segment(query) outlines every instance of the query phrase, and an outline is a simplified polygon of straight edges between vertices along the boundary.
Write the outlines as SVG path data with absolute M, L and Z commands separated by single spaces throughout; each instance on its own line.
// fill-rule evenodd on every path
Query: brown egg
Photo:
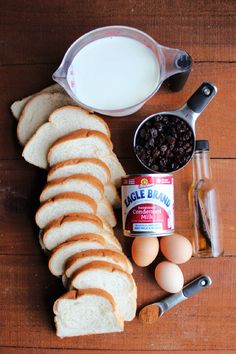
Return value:
M 155 237 L 136 237 L 133 242 L 132 245 L 132 251 L 131 249 L 133 259 L 136 264 L 141 267 L 145 267 L 152 263 L 157 256 L 159 249 L 159 242 L 157 238 Z
M 178 234 L 172 234 L 174 235 L 163 237 L 161 238 L 160 243 L 160 247 L 161 251 L 166 258 L 170 261 L 177 264 L 181 264 L 186 262 L 191 258 L 192 254 L 192 246 L 189 240 L 183 236 Z
M 164 261 L 160 263 L 156 266 L 155 273 L 155 278 L 159 286 L 164 290 L 170 293 L 176 293 L 182 290 L 184 283 L 184 279 L 183 274 L 180 268 L 175 264 L 168 261 Z

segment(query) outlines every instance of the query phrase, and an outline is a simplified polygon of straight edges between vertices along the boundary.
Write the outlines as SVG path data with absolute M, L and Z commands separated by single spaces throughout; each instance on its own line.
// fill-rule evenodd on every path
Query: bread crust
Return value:
M 108 167 L 102 160 L 95 158 L 83 158 L 79 159 L 71 159 L 64 161 L 58 163 L 51 168 L 48 172 L 48 177 L 49 177 L 57 170 L 65 166 L 69 166 L 74 165 L 81 163 L 87 163 L 85 162 L 96 164 L 103 168 L 108 176 L 108 180 L 109 182 L 111 178 L 111 174 L 110 171 Z
M 75 300 L 82 296 L 86 295 L 90 295 L 101 296 L 107 298 L 108 300 L 112 305 L 115 311 L 116 305 L 115 301 L 111 294 L 106 291 L 102 289 L 96 288 L 90 288 L 88 289 L 74 290 L 70 290 L 66 293 L 64 294 L 55 301 L 57 301 L 66 299 L 71 300 Z
M 66 262 L 65 269 L 65 274 L 67 269 L 71 267 L 77 260 L 82 258 L 91 256 L 110 257 L 114 259 L 114 260 L 118 262 L 120 261 L 126 264 L 127 268 L 130 269 L 130 273 L 132 273 L 133 268 L 131 263 L 125 255 L 125 254 L 118 251 L 113 250 L 109 249 L 92 249 L 94 250 L 89 250 L 80 252 L 75 254 L 68 258 Z
M 108 271 L 112 273 L 116 271 L 121 272 L 127 276 L 132 282 L 133 284 L 133 279 L 131 275 L 125 271 L 119 266 L 105 261 L 94 261 L 83 266 L 79 269 L 75 271 L 72 275 L 71 280 L 71 284 L 72 284 L 75 278 L 82 273 L 88 271 L 92 269 L 102 269 Z
M 105 247 L 107 244 L 104 238 L 100 235 L 89 233 L 91 234 L 83 234 L 75 235 L 71 237 L 64 242 L 60 244 L 52 250 L 50 254 L 49 261 L 50 263 L 50 260 L 56 252 L 57 253 L 59 249 L 60 250 L 73 243 L 77 241 L 88 241 L 100 243 L 101 245 Z
M 80 222 L 91 222 L 95 223 L 102 228 L 103 227 L 103 223 L 102 221 L 97 215 L 88 213 L 71 213 L 62 216 L 56 219 L 55 219 L 47 225 L 43 231 L 43 236 L 52 228 L 56 228 L 61 226 L 64 223 L 77 221 Z
M 79 201 L 83 201 L 89 204 L 94 212 L 95 213 L 96 213 L 97 205 L 95 201 L 91 198 L 89 196 L 74 192 L 66 192 L 64 193 L 58 194 L 58 195 L 52 198 L 47 200 L 40 205 L 36 213 L 35 220 L 36 218 L 36 222 L 38 225 L 37 220 L 38 216 L 41 209 L 45 207 L 44 206 L 55 202 L 59 200 L 68 199 L 73 199 Z
M 85 174 L 75 174 L 70 176 L 55 179 L 47 183 L 42 192 L 40 196 L 41 199 L 41 197 L 46 191 L 50 187 L 62 184 L 71 180 L 75 180 L 80 181 L 87 182 L 95 186 L 96 189 L 99 190 L 100 194 L 103 195 L 104 193 L 104 186 L 100 181 L 100 180 L 93 176 Z
M 85 114 L 86 114 L 88 119 L 91 117 L 95 118 L 101 122 L 104 126 L 107 132 L 107 136 L 110 137 L 110 130 L 107 124 L 104 119 L 97 115 L 86 110 L 81 107 L 76 106 L 72 105 L 67 105 L 63 107 L 61 107 L 53 111 L 50 115 L 48 120 L 49 122 L 53 122 L 53 118 L 54 114 L 56 114 L 58 110 L 62 110 L 66 108 L 71 110 L 75 110 L 77 112 L 81 112 Z
M 51 147 L 48 154 L 50 154 L 50 151 L 58 145 L 65 142 L 70 141 L 68 140 L 73 140 L 81 138 L 81 139 L 86 138 L 92 137 L 96 137 L 103 140 L 108 146 L 111 150 L 113 149 L 113 145 L 111 141 L 108 137 L 108 136 L 103 133 L 99 131 L 94 130 L 82 129 L 78 129 L 56 140 L 52 146 Z
M 52 262 L 55 255 L 55 254 L 68 247 L 71 245 L 73 245 L 77 242 L 95 242 L 100 245 L 104 248 L 108 247 L 107 243 L 103 237 L 99 235 L 93 234 L 82 234 L 80 235 L 76 235 L 70 238 L 61 244 L 60 244 L 51 251 L 49 257 L 48 263 L 48 267 L 51 273 L 55 275 L 55 273 L 56 272 L 52 271 Z

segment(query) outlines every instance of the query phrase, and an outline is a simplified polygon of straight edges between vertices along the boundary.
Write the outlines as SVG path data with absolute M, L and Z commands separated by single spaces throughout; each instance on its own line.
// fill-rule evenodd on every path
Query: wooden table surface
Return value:
M 79 353 L 177 353 L 236 353 L 236 243 L 235 239 L 236 173 L 236 113 L 236 2 L 232 0 L 210 1 L 192 0 L 86 0 L 40 0 L 1 0 L 0 5 L 0 153 L 0 319 L 0 352 L 4 354 L 33 353 Z M 45 181 L 45 172 L 27 164 L 21 157 L 21 149 L 16 139 L 16 123 L 9 110 L 9 105 L 15 100 L 37 91 L 51 83 L 51 74 L 60 62 L 68 46 L 79 36 L 92 29 L 111 24 L 118 24 L 136 27 L 146 32 L 166 46 L 182 48 L 189 52 L 195 61 L 189 81 L 181 92 L 173 93 L 163 88 L 138 112 L 129 117 L 106 119 L 111 129 L 115 150 L 128 173 L 144 172 L 135 160 L 132 150 L 132 138 L 134 129 L 143 118 L 158 111 L 174 109 L 182 105 L 204 79 L 213 82 L 218 88 L 218 93 L 197 123 L 197 138 L 209 139 L 211 148 L 211 161 L 215 184 L 219 194 L 224 240 L 225 256 L 217 259 L 193 259 L 182 266 L 186 282 L 202 273 L 209 274 L 213 280 L 212 287 L 175 308 L 153 326 L 144 326 L 137 319 L 125 325 L 125 331 L 120 334 L 101 335 L 66 339 L 56 338 L 53 324 L 52 303 L 64 291 L 60 281 L 51 275 L 47 268 L 47 261 L 38 244 L 38 231 L 34 223 L 34 215 L 38 202 L 38 195 Z M 188 214 L 187 191 L 191 181 L 191 163 L 185 169 L 175 174 L 176 210 L 176 231 L 190 237 L 190 227 Z M 135 268 L 134 275 L 138 288 L 138 308 L 163 296 L 164 292 L 160 290 L 154 280 L 153 273 L 157 260 L 148 268 Z M 130 255 L 130 241 L 122 237 L 120 218 L 116 233 L 124 247 L 126 254 Z

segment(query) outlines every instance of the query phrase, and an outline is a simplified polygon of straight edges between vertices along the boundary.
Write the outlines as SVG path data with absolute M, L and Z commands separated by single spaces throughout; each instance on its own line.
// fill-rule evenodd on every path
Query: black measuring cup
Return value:
M 160 112 L 152 115 L 143 120 L 136 130 L 133 141 L 135 154 L 143 166 L 154 173 L 165 173 L 177 171 L 185 166 L 190 160 L 194 153 L 196 141 L 195 128 L 195 124 L 197 119 L 210 102 L 217 92 L 217 88 L 210 82 L 203 82 L 200 86 L 188 100 L 180 109 L 173 111 Z

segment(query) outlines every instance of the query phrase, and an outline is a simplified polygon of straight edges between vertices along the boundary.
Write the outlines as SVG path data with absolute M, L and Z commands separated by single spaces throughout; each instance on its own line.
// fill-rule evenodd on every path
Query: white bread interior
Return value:
M 51 181 L 55 179 L 64 177 L 68 177 L 75 174 L 88 174 L 97 178 L 105 185 L 110 182 L 111 177 L 110 170 L 104 162 L 99 159 L 93 158 L 86 158 L 84 159 L 73 159 L 61 162 L 55 165 L 49 170 L 47 178 L 48 181 Z
M 117 250 L 117 248 L 108 243 L 102 236 L 94 234 L 85 234 L 83 235 L 76 235 L 72 237 L 65 242 L 61 244 L 54 248 L 50 255 L 48 265 L 49 269 L 54 276 L 60 276 L 64 273 L 66 261 L 67 261 L 69 257 L 76 253 L 90 249 L 113 249 Z
M 65 94 L 61 93 L 46 93 L 44 92 L 30 98 L 26 104 L 20 116 L 19 121 L 17 127 L 17 136 L 20 143 L 24 146 L 30 139 L 40 126 L 48 120 L 49 116 L 55 109 L 68 105 L 74 104 L 73 99 L 69 96 Z
M 111 154 L 113 146 L 110 140 L 104 133 L 94 130 L 83 129 L 79 129 L 58 139 L 50 148 L 47 157 L 49 165 L 52 166 L 60 162 L 76 158 L 98 158 L 102 159 L 102 156 L 106 156 Z
M 28 142 L 25 147 L 22 154 L 25 160 L 32 164 L 45 169 L 48 167 L 47 158 L 48 152 L 51 146 L 60 138 L 79 129 L 93 130 L 102 132 L 104 135 L 110 137 L 110 131 L 104 120 L 98 116 L 90 113 L 79 107 L 71 106 L 65 106 L 54 111 L 49 117 L 49 121 L 45 123 L 39 128 Z
M 131 263 L 125 255 L 125 254 L 114 250 L 108 249 L 95 249 L 93 250 L 89 250 L 77 253 L 71 256 L 67 261 L 65 267 L 65 274 L 67 278 L 70 278 L 74 272 L 85 265 L 94 261 L 103 261 L 111 263 L 119 266 L 125 271 L 130 274 L 134 271 Z
M 124 322 L 111 295 L 100 289 L 85 289 L 80 291 L 71 290 L 55 301 L 53 309 L 55 315 L 54 319 L 57 331 L 57 336 L 63 338 L 68 337 L 103 333 L 120 332 L 124 330 Z
M 137 292 L 135 283 L 132 276 L 126 272 L 122 270 L 119 266 L 112 264 L 108 262 L 98 261 L 94 261 L 82 267 L 74 272 L 70 280 L 71 286 L 76 289 L 94 288 L 99 288 L 106 291 L 112 295 L 124 320 L 127 321 L 131 321 L 135 317 L 136 311 L 136 300 Z
M 55 220 L 46 227 L 41 234 L 41 244 L 44 249 L 51 250 L 60 244 L 66 241 L 73 236 L 83 234 L 87 234 L 92 233 L 103 236 L 107 241 L 109 243 L 114 244 L 112 245 L 121 251 L 121 246 L 114 234 L 113 229 L 112 231 L 104 229 L 102 220 L 95 215 L 91 214 L 69 214 L 67 215 Z
M 96 214 L 97 206 L 94 200 L 89 197 L 79 193 L 74 193 L 66 192 L 68 193 L 63 193 L 53 198 L 48 200 L 40 205 L 40 206 L 36 213 L 35 219 L 36 223 L 41 229 L 46 227 L 49 223 L 58 218 L 66 214 L 73 213 L 89 213 Z
M 43 92 L 54 93 L 58 92 L 65 93 L 65 90 L 58 84 L 53 84 L 32 95 L 30 95 L 20 100 L 15 101 L 11 106 L 10 108 L 14 117 L 18 120 L 27 102 L 34 96 Z
M 48 199 L 52 198 L 61 193 L 68 192 L 75 192 L 87 195 L 92 198 L 97 202 L 99 202 L 103 198 L 104 194 L 104 185 L 95 177 L 89 175 L 78 174 L 67 177 L 64 177 L 56 179 L 47 183 L 42 192 L 40 196 L 40 202 L 42 203 Z

